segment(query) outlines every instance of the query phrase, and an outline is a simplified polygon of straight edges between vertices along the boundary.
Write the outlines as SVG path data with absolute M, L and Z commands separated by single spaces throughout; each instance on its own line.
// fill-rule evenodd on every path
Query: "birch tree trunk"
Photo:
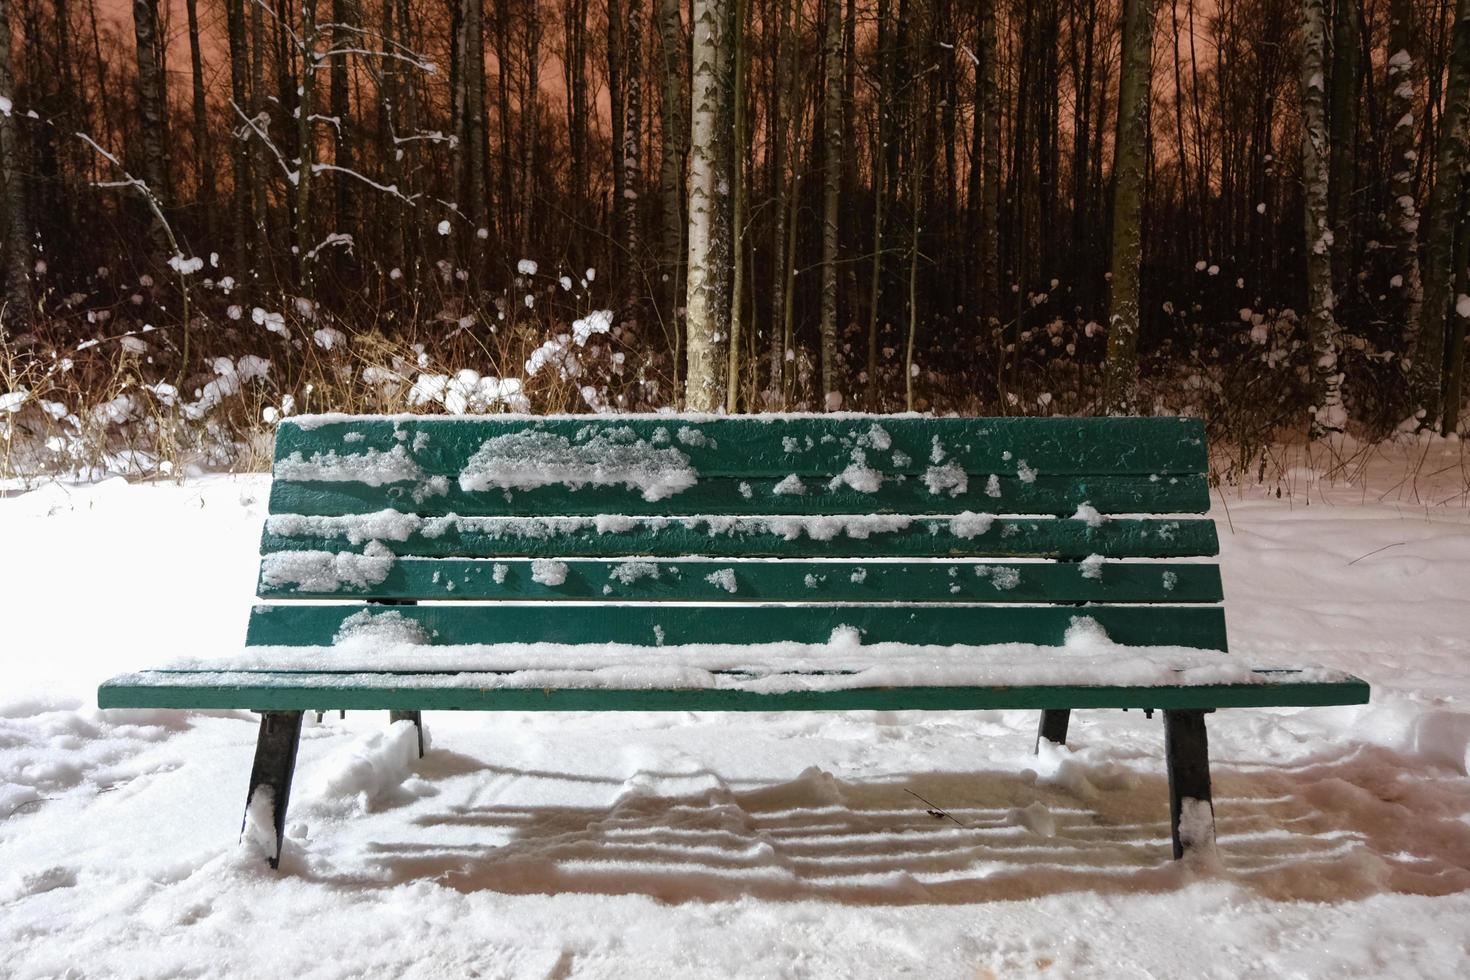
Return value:
M 1316 440 L 1344 430 L 1346 419 L 1341 390 L 1340 354 L 1334 312 L 1332 268 L 1333 235 L 1329 221 L 1329 166 L 1330 150 L 1326 119 L 1325 58 L 1327 27 L 1322 0 L 1302 0 L 1303 46 L 1301 69 L 1302 156 L 1307 288 L 1307 329 L 1312 356 L 1312 416 L 1309 426 L 1309 438 Z
M 680 0 L 657 0 L 662 64 L 662 87 L 660 113 L 662 134 L 660 168 L 661 224 L 659 264 L 666 330 L 676 337 L 679 328 L 676 308 L 681 297 L 680 252 L 683 241 L 683 180 L 685 145 L 684 132 L 687 117 L 683 99 L 684 75 L 684 42 Z
M 1104 376 L 1104 408 L 1109 415 L 1125 415 L 1137 412 L 1138 358 L 1137 349 L 1140 324 L 1139 279 L 1141 256 L 1141 220 L 1150 104 L 1154 0 L 1125 0 L 1120 94 L 1115 151 L 1108 345 Z
M 1412 375 L 1415 399 L 1424 427 L 1434 427 L 1451 416 L 1443 391 L 1445 383 L 1447 318 L 1450 312 L 1453 275 L 1452 262 L 1455 217 L 1466 161 L 1466 122 L 1470 109 L 1470 0 L 1457 0 L 1446 89 L 1440 117 L 1434 184 L 1430 194 L 1423 280 L 1423 301 Z M 1462 321 L 1457 317 L 1450 350 L 1463 341 Z M 1450 394 L 1457 400 L 1459 392 Z
M 1419 73 L 1417 57 L 1420 47 L 1415 29 L 1413 0 L 1392 0 L 1389 9 L 1389 32 L 1387 65 L 1389 96 L 1387 115 L 1391 125 L 1388 158 L 1390 171 L 1387 237 L 1393 250 L 1394 286 L 1401 302 L 1404 349 L 1410 349 L 1417 334 L 1423 297 L 1418 248 L 1419 215 L 1414 194 L 1414 171 L 1418 160 L 1414 145 L 1416 130 L 1415 110 Z
M 839 238 L 838 208 L 842 176 L 842 45 L 841 0 L 825 0 L 823 128 L 824 135 L 823 206 L 820 339 L 821 347 L 821 383 L 826 410 L 835 410 L 841 406 L 841 394 L 836 390 L 837 316 L 837 265 Z
M 718 411 L 724 397 L 725 344 L 728 340 L 730 265 L 730 231 L 726 201 L 730 192 L 729 153 L 730 52 L 728 48 L 728 0 L 692 0 L 693 37 L 691 71 L 691 142 L 688 215 L 687 328 L 686 408 L 693 411 Z
M 162 76 L 156 0 L 133 0 L 132 6 L 135 30 L 138 100 L 143 150 L 143 178 L 150 192 L 161 204 L 169 199 L 167 179 L 165 91 Z M 150 218 L 150 241 L 157 260 L 168 258 L 169 244 L 165 232 L 155 216 Z
M 6 308 L 0 322 L 0 338 L 9 332 L 9 325 L 15 323 L 23 326 L 29 323 L 31 311 L 31 287 L 30 233 L 20 157 L 21 149 L 14 117 L 14 105 L 8 105 L 0 113 L 0 189 L 0 205 L 4 210 L 5 292 Z M 15 90 L 12 68 L 10 0 L 0 0 L 0 69 L 0 95 L 12 100 Z

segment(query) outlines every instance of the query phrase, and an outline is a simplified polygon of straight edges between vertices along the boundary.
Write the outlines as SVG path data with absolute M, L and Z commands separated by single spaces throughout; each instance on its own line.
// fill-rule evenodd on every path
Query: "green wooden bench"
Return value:
M 247 708 L 263 715 L 246 803 L 273 816 L 278 859 L 304 710 L 377 709 L 419 723 L 424 710 L 1040 710 L 1039 738 L 1064 743 L 1070 708 L 1163 709 L 1175 856 L 1214 842 L 1204 714 L 1217 708 L 1365 703 L 1369 689 L 1360 679 L 1320 669 L 1244 663 L 1228 657 L 1218 566 L 1193 559 L 1218 553 L 1214 523 L 1187 515 L 1208 510 L 1204 428 L 1191 418 L 981 419 L 874 416 L 433 418 L 320 416 L 290 419 L 279 427 L 256 605 L 242 654 L 115 677 L 98 690 L 101 707 Z

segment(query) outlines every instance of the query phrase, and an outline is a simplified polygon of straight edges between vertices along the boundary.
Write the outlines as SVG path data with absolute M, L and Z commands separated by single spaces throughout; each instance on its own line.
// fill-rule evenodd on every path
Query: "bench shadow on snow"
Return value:
M 440 749 L 421 762 L 419 776 L 433 783 L 476 772 L 504 784 L 526 779 L 623 786 L 610 806 L 447 805 L 436 799 L 408 821 L 408 827 L 441 843 L 395 829 L 406 840 L 374 841 L 363 854 L 368 878 L 378 883 L 432 880 L 466 892 L 635 894 L 666 902 L 813 899 L 858 904 L 958 904 L 1086 891 L 1121 893 L 1165 891 L 1209 874 L 1277 900 L 1354 901 L 1385 891 L 1437 895 L 1470 890 L 1470 786 L 1464 778 L 1382 748 L 1358 745 L 1328 751 L 1299 766 L 1236 764 L 1227 759 L 1215 765 L 1215 795 L 1223 870 L 1191 869 L 1169 859 L 1167 784 L 1162 774 L 1129 772 L 1111 782 L 1096 773 L 1025 771 L 920 772 L 844 782 L 814 768 L 787 782 L 732 786 L 710 771 L 640 772 L 632 779 L 490 766 Z M 360 878 L 320 867 L 304 875 L 342 882 Z M 946 809 L 937 817 L 913 793 Z M 687 786 L 676 794 L 649 787 Z

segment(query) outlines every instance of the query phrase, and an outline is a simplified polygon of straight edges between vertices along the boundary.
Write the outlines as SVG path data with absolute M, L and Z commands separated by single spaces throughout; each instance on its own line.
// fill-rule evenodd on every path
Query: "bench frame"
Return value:
M 419 599 L 569 600 L 645 605 L 669 598 L 697 604 L 697 613 L 664 621 L 636 607 L 547 618 L 502 604 L 493 615 L 414 609 L 407 616 L 437 643 L 520 642 L 658 644 L 704 643 L 711 628 L 729 645 L 789 641 L 821 645 L 833 623 L 861 631 L 863 642 L 970 643 L 978 630 L 986 641 L 1058 644 L 1075 608 L 1122 644 L 1226 650 L 1218 570 L 1209 564 L 1100 563 L 1103 558 L 1180 559 L 1217 553 L 1213 523 L 1167 516 L 1208 510 L 1203 426 L 1193 419 L 955 419 L 807 416 L 758 420 L 626 416 L 464 420 L 369 417 L 292 420 L 278 433 L 271 513 L 288 519 L 282 531 L 265 530 L 260 596 L 278 599 L 356 599 L 354 606 L 262 606 L 252 616 L 247 646 L 308 646 L 335 643 L 343 610 L 419 605 Z M 389 710 L 390 722 L 412 721 L 424 756 L 423 710 L 863 710 L 1040 709 L 1036 743 L 1065 745 L 1072 710 L 1101 707 L 1162 711 L 1173 857 L 1214 854 L 1215 834 L 1205 715 L 1225 706 L 1303 706 L 1367 702 L 1367 685 L 1347 676 L 1267 677 L 1293 668 L 1256 671 L 1252 682 L 1185 684 L 1039 680 L 1015 686 L 842 687 L 766 694 L 743 688 L 502 688 L 466 675 L 459 688 L 401 678 L 384 687 L 368 679 L 332 685 L 324 668 L 296 667 L 259 679 L 177 677 L 215 670 L 182 668 L 118 677 L 98 690 L 101 707 L 248 707 L 261 714 L 241 836 L 262 793 L 268 793 L 275 841 L 266 860 L 278 869 L 305 712 L 317 709 Z M 600 440 L 618 452 L 613 426 L 648 445 L 687 450 L 699 476 L 667 504 L 616 479 L 584 492 L 576 482 L 514 494 L 465 483 L 472 464 L 507 436 L 533 447 L 518 463 L 543 461 L 539 446 L 559 444 L 574 456 Z M 313 584 L 287 588 L 266 567 L 300 575 L 293 562 L 324 554 L 352 565 L 386 553 L 398 577 L 360 588 Z M 798 542 L 774 523 L 793 515 L 851 520 L 864 515 L 900 514 L 892 530 L 851 530 Z M 409 520 L 408 538 L 368 534 L 377 550 L 346 548 L 330 521 L 385 516 Z M 882 494 L 842 479 L 844 458 L 866 468 L 881 424 L 894 430 L 891 460 L 879 464 Z M 409 483 L 393 488 L 340 474 L 351 458 L 396 461 Z M 753 558 L 740 595 L 688 563 Z M 612 591 L 618 561 L 662 562 L 663 581 Z M 950 442 L 947 463 L 978 485 L 946 494 L 922 467 L 946 459 L 940 437 Z M 848 562 L 952 559 L 947 579 L 922 563 L 846 577 Z M 496 528 L 502 518 L 550 525 L 552 541 Z M 541 561 L 585 563 L 549 584 L 531 573 Z M 750 516 L 760 525 L 727 538 L 714 520 Z M 1052 559 L 1011 569 L 1005 586 L 988 577 L 1014 557 Z M 1107 525 L 1090 501 L 1126 518 Z M 1039 480 L 1023 450 L 1050 466 Z M 803 497 L 779 496 L 792 478 Z M 600 515 L 618 515 L 604 537 Z M 729 601 L 758 604 L 736 614 Z M 956 573 L 976 558 L 975 576 Z

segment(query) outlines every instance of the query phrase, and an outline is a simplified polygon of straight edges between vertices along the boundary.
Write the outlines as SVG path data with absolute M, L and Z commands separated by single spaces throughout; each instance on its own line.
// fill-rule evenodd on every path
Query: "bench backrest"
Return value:
M 866 642 L 1059 644 L 1079 616 L 1091 617 L 1118 643 L 1226 649 L 1220 580 L 1215 564 L 1176 560 L 1218 553 L 1213 521 L 1179 516 L 1208 509 L 1205 437 L 1200 421 L 1186 418 L 1049 419 L 831 415 L 711 418 L 670 416 L 484 417 L 300 417 L 279 426 L 258 594 L 268 600 L 321 599 L 454 603 L 441 613 L 414 611 L 439 643 L 534 642 L 822 642 L 835 626 L 852 626 Z M 252 618 L 250 643 L 307 642 L 303 629 L 330 643 L 343 619 L 341 606 L 323 614 Z M 649 620 L 649 603 L 699 603 L 699 614 Z M 751 617 L 747 603 L 791 604 Z

